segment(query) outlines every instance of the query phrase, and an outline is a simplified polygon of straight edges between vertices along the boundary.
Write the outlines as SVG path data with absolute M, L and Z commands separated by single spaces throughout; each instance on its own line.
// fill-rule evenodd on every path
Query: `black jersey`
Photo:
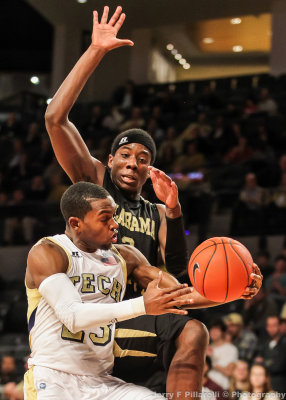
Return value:
M 166 393 L 166 380 L 168 369 L 176 349 L 175 342 L 186 324 L 191 319 L 187 316 L 170 314 L 156 316 L 146 315 L 129 320 L 120 322 L 115 331 L 115 336 L 114 351 L 115 361 L 112 375 L 128 382 L 147 387 L 153 391 L 160 393 Z
M 106 170 L 103 183 L 103 187 L 111 194 L 117 205 L 115 220 L 119 224 L 118 243 L 128 244 L 138 248 L 151 264 L 156 266 L 159 244 L 158 234 L 160 225 L 160 216 L 157 206 L 144 199 L 140 196 L 139 200 L 133 201 L 126 198 L 124 196 L 112 181 L 110 176 L 110 172 L 107 168 Z M 130 280 L 126 290 L 125 298 L 132 298 L 141 295 L 141 291 L 133 282 L 131 287 Z

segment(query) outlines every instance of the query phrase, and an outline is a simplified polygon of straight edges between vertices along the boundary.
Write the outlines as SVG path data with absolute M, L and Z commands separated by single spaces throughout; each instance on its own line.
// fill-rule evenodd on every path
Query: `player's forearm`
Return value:
M 47 123 L 62 123 L 66 122 L 70 111 L 87 81 L 107 51 L 90 45 L 86 52 L 81 57 L 75 65 L 58 90 L 47 108 L 45 116 Z
M 166 235 L 165 258 L 166 268 L 171 274 L 178 275 L 183 272 L 187 272 L 188 258 L 188 252 L 185 232 L 184 225 L 183 217 L 180 212 L 179 217 L 172 217 L 168 216 L 167 211 L 168 210 L 166 207 L 166 223 L 167 231 Z
M 182 307 L 184 308 L 191 309 L 205 308 L 217 306 L 225 303 L 221 302 L 213 302 L 201 295 L 193 288 L 193 291 L 185 297 L 193 300 L 193 303 L 186 307 Z
M 105 303 L 83 303 L 79 294 L 66 274 L 62 273 L 58 273 L 50 276 L 43 281 L 39 287 L 39 292 L 54 311 L 58 319 L 73 333 L 83 330 L 90 329 L 119 321 L 127 320 L 146 313 L 143 296 L 138 298 L 116 303 L 109 304 Z
M 158 274 L 160 270 L 159 268 L 153 266 L 149 266 L 143 265 L 144 266 L 139 266 L 135 269 L 134 270 L 132 274 L 135 279 L 143 289 L 146 289 L 149 283 L 158 277 Z M 178 280 L 173 276 L 166 272 L 163 272 L 162 279 L 160 282 L 159 287 L 162 289 L 166 288 L 173 287 L 179 284 Z

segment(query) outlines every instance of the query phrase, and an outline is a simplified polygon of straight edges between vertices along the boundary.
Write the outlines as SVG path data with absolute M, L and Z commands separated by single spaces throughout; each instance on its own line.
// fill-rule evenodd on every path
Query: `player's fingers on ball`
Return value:
M 169 288 L 162 289 L 162 295 L 167 294 L 169 294 L 177 290 L 184 289 L 182 288 L 187 288 L 188 286 L 185 282 L 184 284 L 180 284 Z
M 102 13 L 101 23 L 104 24 L 107 22 L 108 15 L 109 11 L 109 7 L 108 6 L 104 6 L 103 15 Z
M 194 300 L 192 299 L 175 299 L 177 300 L 173 300 L 169 302 L 168 303 L 168 307 L 170 306 L 174 307 L 173 306 L 181 307 L 182 306 L 187 306 L 194 303 Z
M 185 288 L 176 290 L 169 294 L 165 295 L 166 299 L 172 299 L 189 294 L 191 293 L 191 291 L 189 287 Z
M 264 277 L 262 276 L 261 271 L 258 265 L 254 263 L 253 264 L 254 272 L 258 274 L 262 279 Z
M 122 11 L 122 7 L 121 6 L 117 6 L 117 7 L 114 13 L 110 19 L 108 23 L 108 24 L 113 26 L 115 24 L 119 17 Z

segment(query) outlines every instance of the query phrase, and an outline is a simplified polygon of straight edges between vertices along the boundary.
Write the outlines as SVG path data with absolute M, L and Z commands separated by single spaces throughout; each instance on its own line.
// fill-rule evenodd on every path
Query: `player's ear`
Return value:
M 80 219 L 76 217 L 70 217 L 69 220 L 69 224 L 72 229 L 76 231 L 80 228 L 79 227 Z
M 108 163 L 108 167 L 111 168 L 112 168 L 113 160 L 113 155 L 109 154 Z

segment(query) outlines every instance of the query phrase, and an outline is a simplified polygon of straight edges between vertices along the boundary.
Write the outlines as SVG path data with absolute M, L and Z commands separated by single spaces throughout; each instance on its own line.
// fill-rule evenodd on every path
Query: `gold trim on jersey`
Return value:
M 28 304 L 27 317 L 28 324 L 29 326 L 30 318 L 32 314 L 38 306 L 40 301 L 42 297 L 40 293 L 37 288 L 31 289 L 27 287 L 26 281 L 25 280 L 26 291 Z M 32 351 L 31 342 L 31 336 L 29 332 L 29 343 L 31 351 Z
M 154 333 L 146 331 L 130 329 L 128 329 L 119 328 L 115 330 L 115 338 L 131 338 L 138 337 L 136 338 L 143 337 L 154 337 L 158 336 Z
M 29 320 L 33 311 L 37 308 L 40 301 L 42 297 L 40 293 L 37 288 L 32 289 L 28 288 L 26 282 L 25 283 L 27 296 L 28 300 L 28 305 L 27 318 L 29 322 Z
M 114 340 L 113 353 L 115 357 L 120 357 L 120 358 L 129 356 L 138 357 L 156 357 L 157 355 L 157 354 L 134 350 L 122 349 L 120 347 Z
M 124 281 L 126 287 L 127 281 L 127 269 L 126 262 L 122 256 L 121 255 L 119 251 L 113 246 L 112 245 L 111 249 L 117 256 L 119 259 L 122 270 Z
M 70 254 L 66 248 L 55 239 L 52 237 L 46 237 L 46 239 L 47 239 L 54 243 L 63 249 L 67 255 L 69 263 L 67 269 L 66 273 L 68 273 L 71 268 L 72 264 L 72 259 Z
M 33 369 L 34 367 L 32 366 L 24 375 L 24 383 L 25 399 L 28 400 L 37 400 L 37 393 L 34 382 L 34 376 Z

